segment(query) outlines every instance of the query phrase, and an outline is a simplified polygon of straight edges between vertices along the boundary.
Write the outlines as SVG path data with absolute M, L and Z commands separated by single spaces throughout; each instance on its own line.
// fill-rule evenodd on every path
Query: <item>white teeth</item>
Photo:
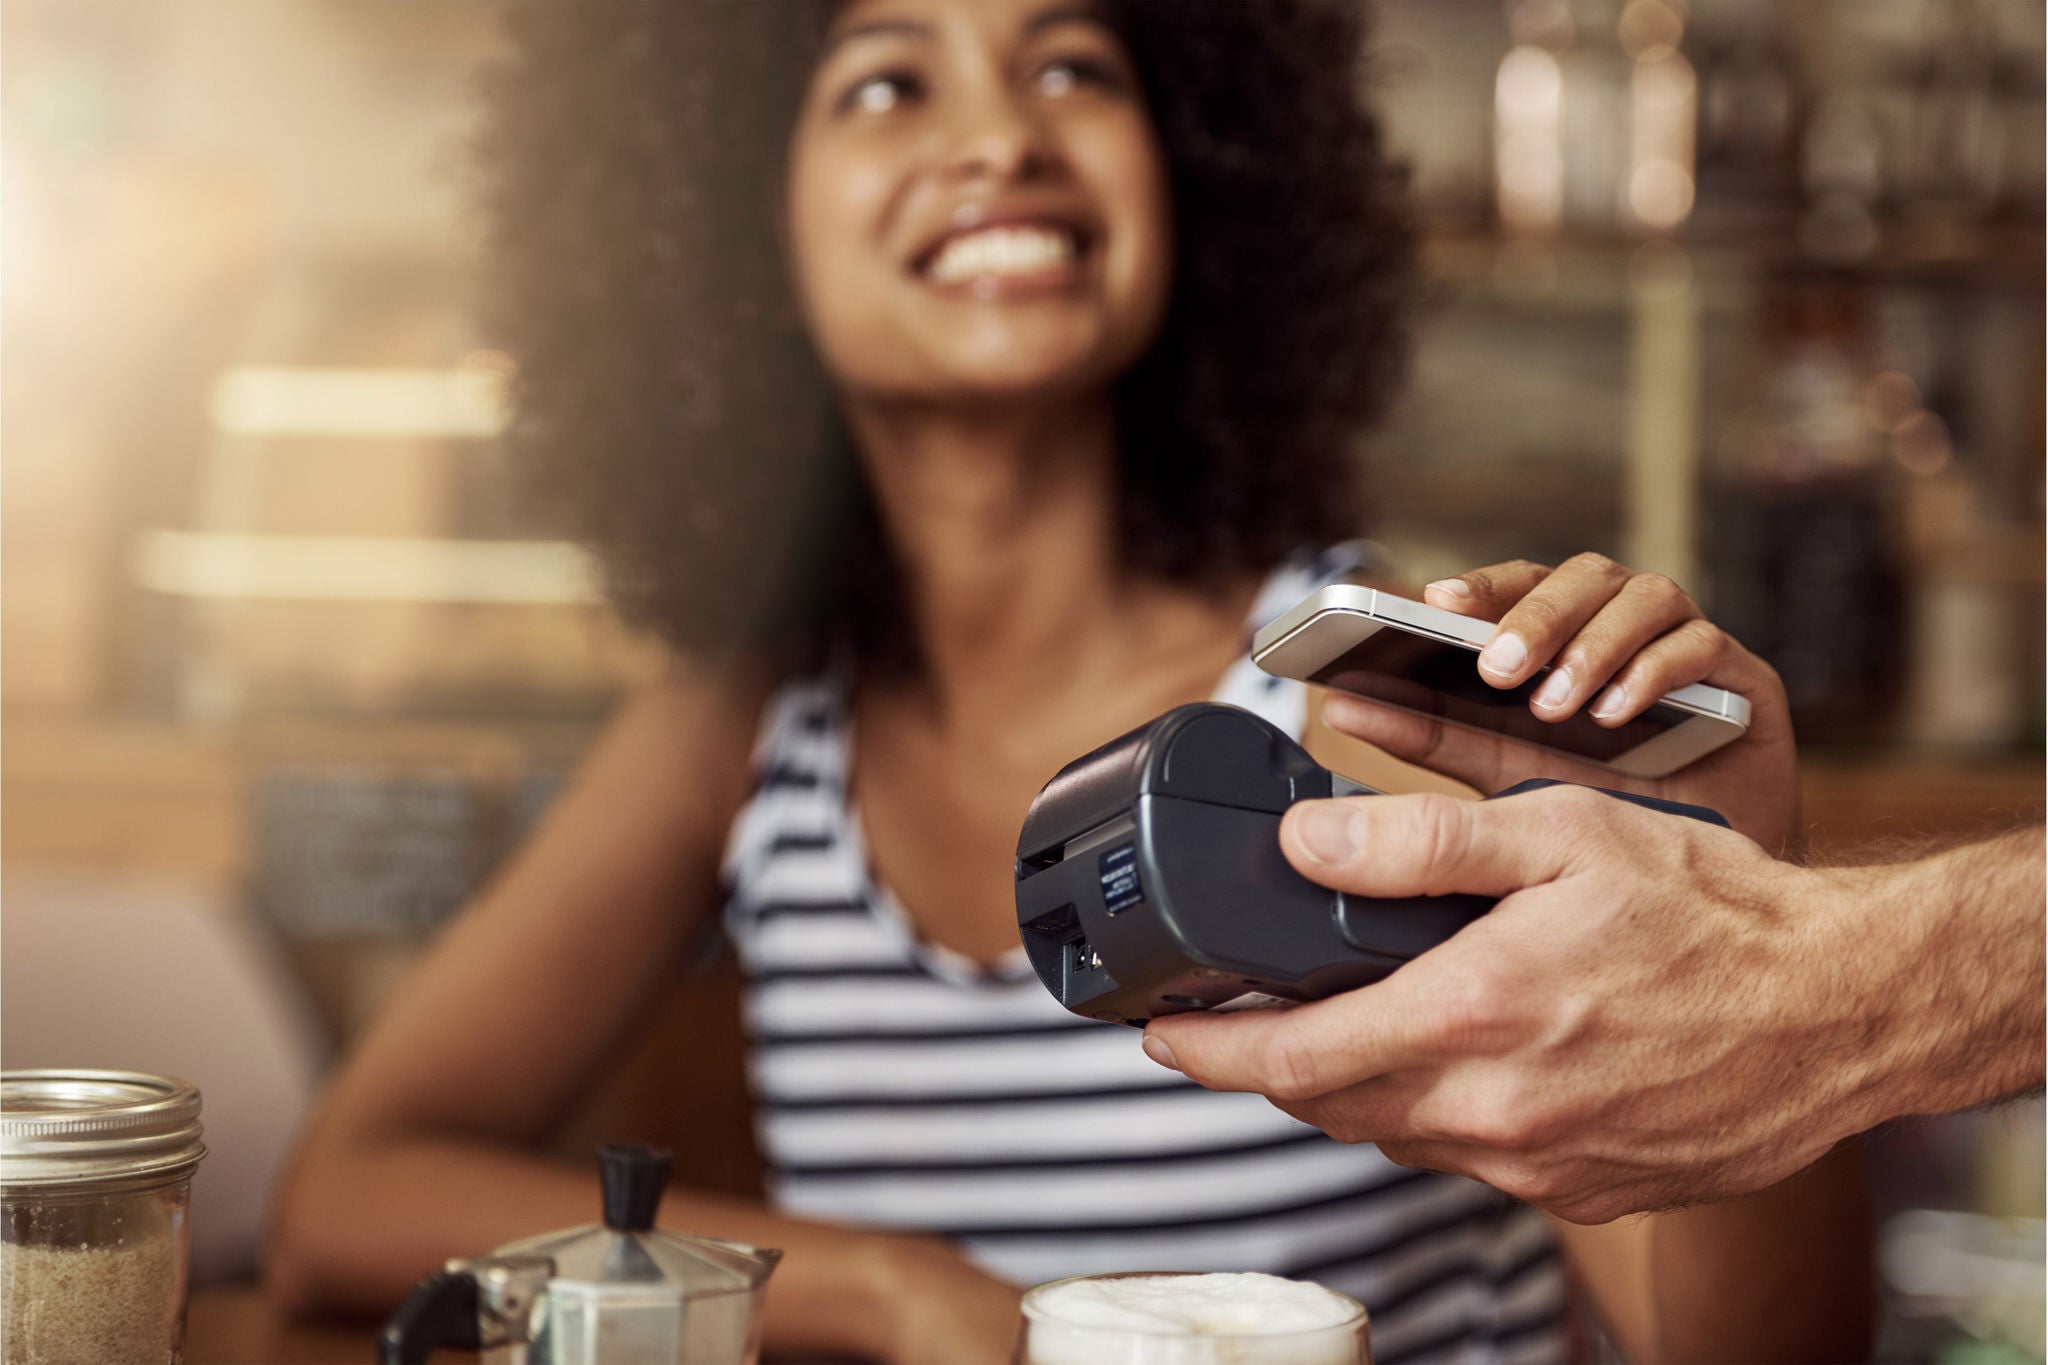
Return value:
M 1012 276 L 1032 273 L 1065 264 L 1075 256 L 1075 243 L 1068 233 L 1041 228 L 1008 226 L 984 229 L 950 239 L 928 268 L 927 274 L 938 283 L 955 283 L 982 276 Z

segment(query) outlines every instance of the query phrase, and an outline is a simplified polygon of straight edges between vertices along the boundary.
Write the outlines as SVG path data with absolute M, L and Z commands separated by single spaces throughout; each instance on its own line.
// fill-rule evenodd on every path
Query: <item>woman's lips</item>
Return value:
M 916 272 L 926 282 L 948 292 L 964 292 L 983 299 L 1066 287 L 1080 279 L 1089 242 L 1079 230 L 1062 222 L 1011 222 L 989 224 L 947 236 L 921 263 Z

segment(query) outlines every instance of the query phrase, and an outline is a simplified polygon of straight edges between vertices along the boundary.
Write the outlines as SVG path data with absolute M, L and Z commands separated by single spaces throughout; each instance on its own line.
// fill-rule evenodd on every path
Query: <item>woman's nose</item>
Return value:
M 1008 95 L 992 95 L 965 102 L 945 154 L 944 169 L 949 178 L 968 180 L 983 179 L 1002 181 L 1030 179 L 1042 174 L 1058 162 L 1058 151 L 1049 130 L 1039 118 Z

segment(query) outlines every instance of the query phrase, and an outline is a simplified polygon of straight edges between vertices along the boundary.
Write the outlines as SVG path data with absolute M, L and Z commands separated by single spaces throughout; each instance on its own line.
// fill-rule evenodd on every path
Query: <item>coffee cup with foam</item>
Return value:
M 1016 1359 L 1019 1365 L 1370 1365 L 1366 1313 L 1356 1301 L 1315 1285 L 1258 1273 L 1142 1273 L 1076 1277 L 1040 1285 L 1023 1298 L 1025 1326 Z

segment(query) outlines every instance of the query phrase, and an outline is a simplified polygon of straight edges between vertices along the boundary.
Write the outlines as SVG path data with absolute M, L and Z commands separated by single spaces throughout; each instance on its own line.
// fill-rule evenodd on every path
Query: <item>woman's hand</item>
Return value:
M 1743 696 L 1753 709 L 1745 736 L 1663 779 L 1637 778 L 1549 749 L 1468 730 L 1333 691 L 1324 701 L 1324 720 L 1331 728 L 1375 744 L 1390 753 L 1490 793 L 1541 776 L 1713 807 L 1775 857 L 1798 842 L 1799 788 L 1793 732 L 1784 690 L 1773 669 L 1705 618 L 1687 593 L 1663 575 L 1634 572 L 1601 555 L 1577 555 L 1556 569 L 1522 560 L 1494 565 L 1427 585 L 1424 601 L 1442 609 L 1499 623 L 1478 661 L 1479 676 L 1498 689 L 1520 685 L 1547 663 L 1553 668 L 1530 705 L 1538 719 L 1557 722 L 1585 709 L 1602 728 L 1619 727 L 1674 688 L 1702 681 Z
M 880 1255 L 879 1305 L 887 1320 L 887 1365 L 1008 1365 L 1020 1332 L 1020 1290 L 970 1264 L 951 1244 L 935 1239 L 895 1237 Z

